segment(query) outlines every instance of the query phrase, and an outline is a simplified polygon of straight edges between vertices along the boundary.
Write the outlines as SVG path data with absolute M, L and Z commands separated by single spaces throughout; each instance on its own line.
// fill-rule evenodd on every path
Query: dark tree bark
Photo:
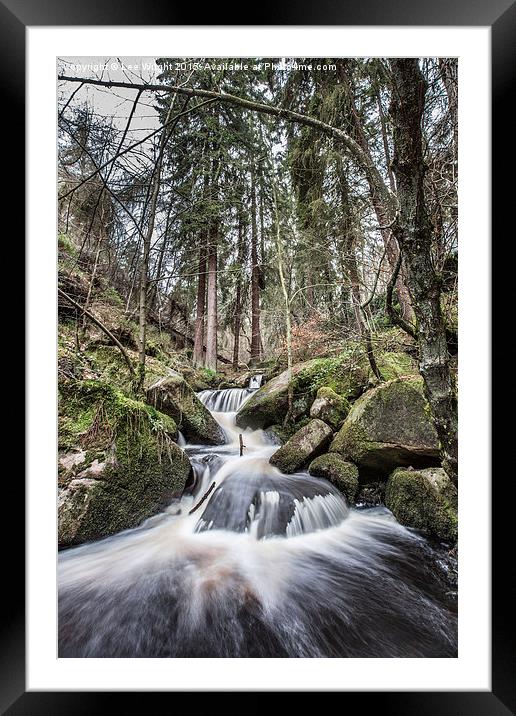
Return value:
M 392 170 L 387 127 L 387 123 L 383 108 L 380 92 L 377 89 L 376 94 L 377 105 L 379 114 L 384 152 L 390 188 L 393 193 L 395 193 L 395 185 L 394 176 Z
M 445 87 L 448 99 L 448 106 L 450 121 L 453 133 L 453 137 L 454 159 L 456 164 L 458 157 L 458 64 L 456 58 L 439 58 L 439 67 L 443 83 Z
M 196 304 L 196 313 L 194 343 L 193 354 L 193 361 L 196 366 L 201 366 L 204 362 L 204 331 L 205 315 L 206 293 L 207 248 L 206 236 L 200 238 L 197 293 Z
M 338 64 L 339 78 L 346 86 L 349 94 L 350 112 L 350 123 L 355 135 L 356 140 L 363 152 L 369 159 L 368 164 L 364 166 L 372 204 L 380 227 L 380 231 L 386 250 L 387 259 L 393 271 L 398 258 L 398 251 L 393 236 L 392 231 L 389 227 L 390 219 L 390 208 L 386 200 L 389 195 L 386 186 L 379 183 L 377 173 L 368 169 L 374 164 L 368 141 L 365 134 L 361 118 L 356 108 L 352 84 L 346 62 L 345 59 Z M 406 284 L 403 264 L 397 278 L 396 291 L 401 309 L 402 317 L 409 323 L 413 321 L 414 315 L 409 291 Z
M 261 353 L 260 305 L 260 269 L 258 253 L 257 205 L 256 198 L 256 182 L 254 161 L 251 166 L 251 334 L 250 363 L 254 364 L 260 361 Z
M 237 277 L 235 301 L 235 308 L 233 330 L 234 334 L 233 357 L 233 368 L 238 371 L 239 363 L 240 341 L 242 302 L 242 273 L 244 257 L 244 232 L 242 210 L 243 209 L 239 208 L 238 217 L 238 236 L 237 259 L 239 270 Z
M 351 288 L 350 294 L 352 306 L 358 332 L 365 345 L 367 356 L 372 372 L 379 381 L 383 381 L 383 377 L 379 369 L 375 357 L 371 334 L 363 313 L 360 286 L 360 280 L 356 256 L 356 233 L 351 214 L 350 207 L 349 186 L 342 166 L 339 161 L 338 169 L 344 221 L 343 226 L 344 239 L 342 260 Z
M 138 378 L 136 386 L 137 392 L 142 392 L 145 378 L 146 342 L 148 302 L 149 264 L 150 258 L 151 242 L 154 230 L 161 179 L 161 175 L 165 145 L 170 136 L 173 128 L 167 132 L 163 131 L 160 136 L 153 178 L 151 183 L 149 212 L 146 230 L 143 236 L 143 245 L 141 263 L 139 289 L 139 304 L 138 367 Z M 173 104 L 171 100 L 166 118 L 166 124 L 170 120 Z
M 426 84 L 416 59 L 394 59 L 390 61 L 393 77 L 393 93 L 391 111 L 394 124 L 393 134 L 394 142 L 393 170 L 396 177 L 399 206 L 399 214 L 394 230 L 407 264 L 407 276 L 417 322 L 417 332 L 420 356 L 420 371 L 423 377 L 426 395 L 429 403 L 440 442 L 443 465 L 453 482 L 457 484 L 457 437 L 458 427 L 456 395 L 451 377 L 445 327 L 440 304 L 440 281 L 434 270 L 431 253 L 432 229 L 427 212 L 424 194 L 424 181 L 426 166 L 424 161 L 421 125 L 425 102 Z
M 208 277 L 207 278 L 207 316 L 206 339 L 206 357 L 205 364 L 207 368 L 217 371 L 217 331 L 218 323 L 217 292 L 218 234 L 218 227 L 214 226 L 210 236 L 207 264 Z

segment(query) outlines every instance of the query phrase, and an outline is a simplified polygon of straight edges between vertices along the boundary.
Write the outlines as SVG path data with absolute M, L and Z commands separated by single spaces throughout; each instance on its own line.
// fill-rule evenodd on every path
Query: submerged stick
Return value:
M 245 445 L 243 443 L 243 438 L 242 434 L 239 434 L 239 446 L 240 450 L 239 453 L 241 457 L 243 454 L 243 450 L 245 449 Z
M 189 515 L 196 511 L 202 504 L 207 498 L 208 496 L 212 491 L 215 486 L 215 481 L 213 481 L 210 486 L 201 499 L 189 512 Z

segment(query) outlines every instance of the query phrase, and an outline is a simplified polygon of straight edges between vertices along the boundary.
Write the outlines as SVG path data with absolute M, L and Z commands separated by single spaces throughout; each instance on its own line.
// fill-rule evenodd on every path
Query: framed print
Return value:
M 21 204 L 21 146 L 27 146 L 27 382 L 26 583 L 20 574 L 22 535 L 12 542 L 12 604 L 3 628 L 3 707 L 7 713 L 98 711 L 104 700 L 163 691 L 345 691 L 391 713 L 514 713 L 514 655 L 508 635 L 515 618 L 505 604 L 510 484 L 490 471 L 490 225 L 507 217 L 508 187 L 500 181 L 490 195 L 491 135 L 494 168 L 508 160 L 506 98 L 513 72 L 515 12 L 510 2 L 468 6 L 414 3 L 408 9 L 372 2 L 355 8 L 282 11 L 270 25 L 237 26 L 206 16 L 207 26 L 191 26 L 186 9 L 127 6 L 121 19 L 114 8 L 52 3 L 45 8 L 14 0 L 1 4 L 4 106 L 19 110 L 19 122 L 5 111 L 13 201 Z M 21 136 L 24 99 L 27 139 Z

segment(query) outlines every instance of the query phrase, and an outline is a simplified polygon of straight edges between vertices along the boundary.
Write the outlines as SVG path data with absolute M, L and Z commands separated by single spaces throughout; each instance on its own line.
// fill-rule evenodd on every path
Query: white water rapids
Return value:
M 227 444 L 220 446 L 185 445 L 193 465 L 194 479 L 182 498 L 137 528 L 59 553 L 59 657 L 436 657 L 457 655 L 455 602 L 446 595 L 446 581 L 438 568 L 439 552 L 424 539 L 400 526 L 385 508 L 350 509 L 341 494 L 329 483 L 306 474 L 284 475 L 268 463 L 275 449 L 262 430 L 243 431 L 244 454 L 239 456 L 239 432 L 235 425 L 235 412 L 259 384 L 259 377 L 248 388 L 201 392 L 199 396 L 226 432 Z M 189 515 L 214 481 L 216 486 L 199 508 Z

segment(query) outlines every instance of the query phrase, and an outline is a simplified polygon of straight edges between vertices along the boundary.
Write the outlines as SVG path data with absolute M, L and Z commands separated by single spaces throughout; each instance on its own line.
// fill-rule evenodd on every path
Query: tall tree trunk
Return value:
M 206 359 L 205 364 L 207 368 L 217 371 L 217 328 L 218 320 L 217 297 L 217 258 L 218 228 L 215 224 L 211 233 L 208 251 L 207 268 L 208 272 L 207 289 L 207 317 L 206 340 Z
M 369 170 L 374 164 L 369 145 L 364 130 L 361 118 L 356 108 L 352 83 L 346 60 L 342 60 L 338 65 L 339 78 L 347 88 L 350 106 L 350 115 L 349 119 L 358 144 L 369 161 L 364 167 L 372 205 L 376 215 L 379 226 L 382 239 L 386 248 L 386 255 L 392 271 L 396 265 L 398 256 L 397 244 L 393 240 L 392 230 L 388 226 L 390 222 L 390 204 L 387 200 L 389 193 L 384 183 L 379 183 L 377 172 Z M 403 264 L 396 281 L 396 290 L 403 318 L 408 322 L 412 322 L 414 317 L 410 294 L 406 284 Z
M 201 243 L 199 249 L 198 278 L 196 308 L 195 330 L 193 354 L 193 359 L 194 365 L 199 366 L 203 365 L 204 361 L 204 331 L 205 315 L 206 293 L 207 248 L 206 236 L 200 238 Z
M 448 99 L 448 103 L 449 115 L 453 133 L 453 146 L 455 163 L 457 164 L 458 154 L 458 64 L 456 58 L 439 58 L 439 67 L 443 83 L 445 87 Z
M 390 189 L 394 194 L 396 188 L 391 164 L 391 160 L 386 119 L 384 113 L 380 91 L 377 89 L 376 94 L 377 105 L 379 114 L 381 129 L 382 139 L 384 150 L 385 159 L 389 182 Z
M 260 308 L 260 268 L 258 254 L 257 206 L 256 197 L 256 186 L 254 160 L 251 166 L 251 263 L 252 267 L 251 272 L 251 334 L 250 363 L 255 364 L 260 360 L 261 354 Z
M 292 370 L 293 364 L 292 347 L 291 308 L 290 297 L 285 278 L 283 260 L 283 248 L 280 227 L 277 192 L 275 185 L 273 188 L 274 196 L 274 203 L 276 230 L 276 244 L 277 264 L 280 281 L 285 307 L 285 319 L 287 355 L 288 407 L 286 415 L 284 419 L 284 425 L 286 425 L 291 421 L 293 413 L 293 391 Z
M 168 245 L 168 237 L 170 221 L 170 217 L 172 208 L 172 203 L 170 203 L 167 214 L 165 229 L 160 247 L 156 266 L 155 275 L 149 294 L 149 305 L 151 309 L 155 309 L 156 304 L 159 293 L 159 287 L 160 285 L 159 280 L 161 276 L 165 255 Z
M 143 248 L 140 275 L 139 290 L 139 324 L 138 347 L 138 377 L 136 387 L 137 392 L 142 392 L 145 376 L 147 317 L 147 295 L 149 275 L 149 265 L 151 242 L 154 229 L 158 197 L 161 179 L 161 173 L 165 146 L 172 130 L 170 132 L 162 131 L 158 147 L 155 170 L 153 176 L 148 218 L 146 231 L 143 238 Z M 174 102 L 171 100 L 166 118 L 166 124 L 170 119 Z
M 394 123 L 394 152 L 393 165 L 398 189 L 399 213 L 395 231 L 408 268 L 407 276 L 417 321 L 420 362 L 419 366 L 440 443 L 443 466 L 452 480 L 457 484 L 458 456 L 457 440 L 458 426 L 457 401 L 450 370 L 445 327 L 440 304 L 440 281 L 434 270 L 431 253 L 432 229 L 426 207 L 424 193 L 424 179 L 426 168 L 423 155 L 422 132 L 421 125 L 425 102 L 426 84 L 416 59 L 394 59 L 390 61 L 393 77 L 393 93 L 391 111 Z
M 244 236 L 242 210 L 243 209 L 239 208 L 238 217 L 238 235 L 237 262 L 239 270 L 237 276 L 234 319 L 233 330 L 234 335 L 233 356 L 233 366 L 234 370 L 238 370 L 239 364 L 240 340 L 242 301 L 242 275 L 244 255 Z
M 359 335 L 364 344 L 369 364 L 373 373 L 378 380 L 382 381 L 383 377 L 379 369 L 375 357 L 371 333 L 368 323 L 364 316 L 360 288 L 360 280 L 356 255 L 356 233 L 351 212 L 348 182 L 343 170 L 342 164 L 338 162 L 338 170 L 344 220 L 343 224 L 344 238 L 344 247 L 342 260 L 351 288 L 350 294 L 353 311 Z
M 196 308 L 195 331 L 194 337 L 193 360 L 195 366 L 204 366 L 205 356 L 204 344 L 205 336 L 207 266 L 208 250 L 210 238 L 209 233 L 209 220 L 206 229 L 199 236 L 198 284 L 197 287 Z M 202 196 L 203 202 L 207 202 L 209 197 L 210 185 L 210 174 L 207 170 L 204 174 Z M 203 157 L 205 156 L 206 148 L 206 144 L 203 148 Z

